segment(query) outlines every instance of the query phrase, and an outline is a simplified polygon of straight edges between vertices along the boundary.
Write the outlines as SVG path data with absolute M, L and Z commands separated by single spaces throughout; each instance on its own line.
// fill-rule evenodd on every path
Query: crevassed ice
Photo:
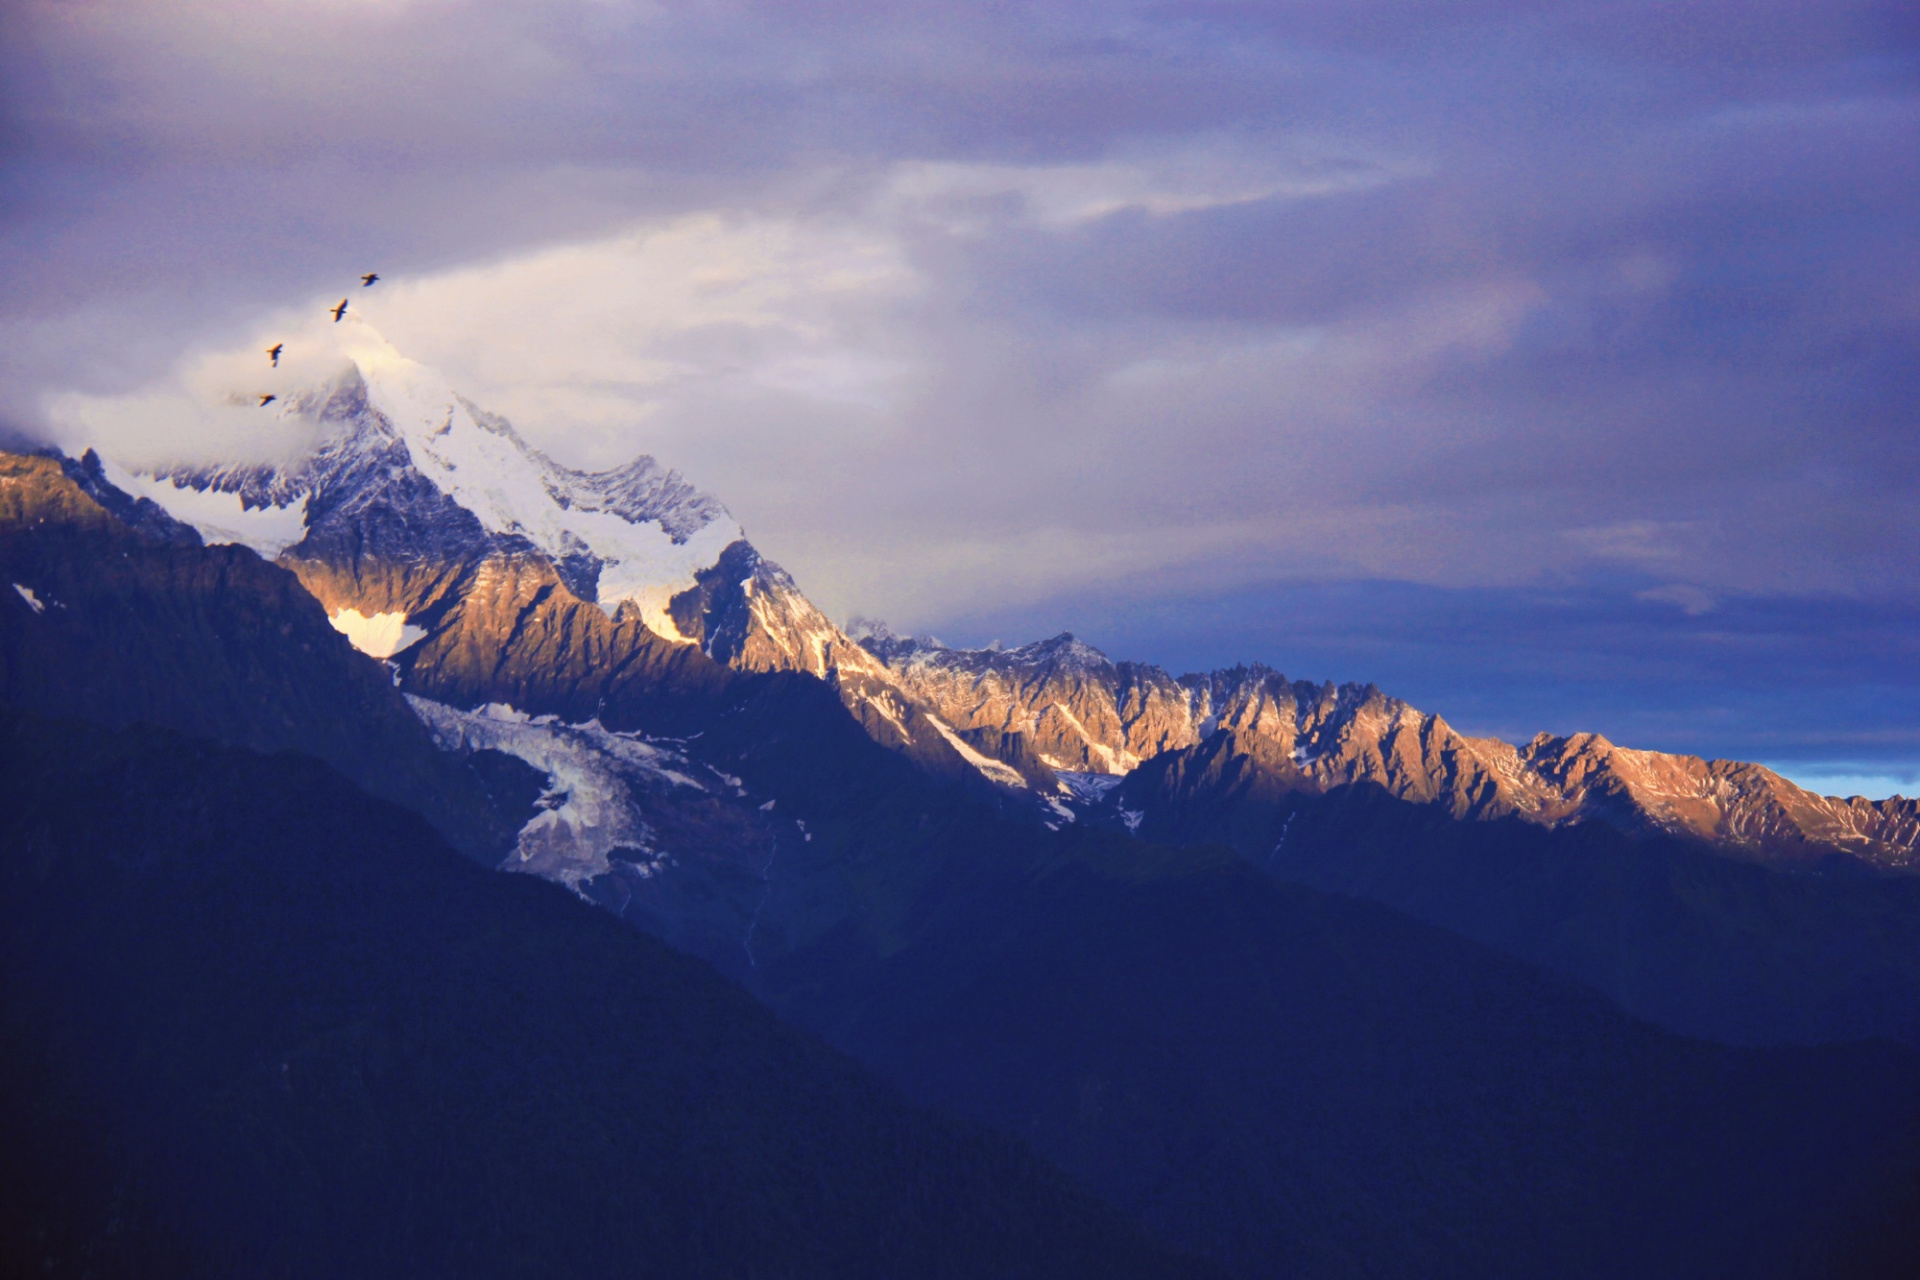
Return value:
M 1063 792 L 1078 802 L 1096 804 L 1104 800 L 1107 795 L 1123 784 L 1124 778 L 1117 775 L 1067 770 L 1059 767 L 1055 773 Z M 1043 761 L 1049 760 L 1043 756 Z
M 346 608 L 335 611 L 328 620 L 336 630 L 342 633 L 358 651 L 378 659 L 387 659 L 425 638 L 426 630 L 418 626 L 407 624 L 405 612 L 386 612 L 365 616 L 358 609 Z

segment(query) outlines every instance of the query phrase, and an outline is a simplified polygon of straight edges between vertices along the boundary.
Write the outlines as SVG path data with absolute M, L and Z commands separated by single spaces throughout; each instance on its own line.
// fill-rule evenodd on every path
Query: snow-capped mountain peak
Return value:
M 280 412 L 262 418 L 279 426 L 304 419 L 316 443 L 305 456 L 283 464 L 218 467 L 177 464 L 139 472 L 108 463 L 108 475 L 118 487 L 151 499 L 213 543 L 245 543 L 269 558 L 344 537 L 362 550 L 397 558 L 465 557 L 480 549 L 538 552 L 553 560 L 577 595 L 599 604 L 611 616 L 631 603 L 651 630 L 679 640 L 668 604 L 743 533 L 723 505 L 647 456 L 606 472 L 581 472 L 560 465 L 526 442 L 505 419 L 485 411 L 457 393 L 438 371 L 404 356 L 370 325 L 350 318 L 331 338 L 335 360 L 328 375 L 283 394 Z
M 522 703 L 604 684 L 682 661 L 664 650 L 694 645 L 720 665 L 745 670 L 802 672 L 826 680 L 870 733 L 940 769 L 1005 778 L 997 761 L 978 767 L 917 714 L 883 665 L 824 616 L 780 567 L 760 556 L 721 503 L 646 456 L 602 473 L 565 468 L 528 443 L 508 422 L 465 399 L 436 371 L 403 355 L 371 326 L 350 316 L 290 338 L 274 390 L 278 408 L 263 403 L 255 421 L 289 445 L 275 461 L 129 466 L 96 462 L 100 491 L 118 490 L 129 512 L 146 500 L 209 543 L 243 543 L 292 570 L 356 649 L 391 663 L 403 689 L 441 699 Z M 209 383 L 203 392 L 234 411 L 233 388 Z

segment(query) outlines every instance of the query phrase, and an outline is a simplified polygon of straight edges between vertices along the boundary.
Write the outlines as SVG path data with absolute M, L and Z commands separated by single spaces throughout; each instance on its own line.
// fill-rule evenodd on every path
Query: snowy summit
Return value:
M 462 557 L 480 551 L 541 553 L 561 569 L 571 589 L 613 615 L 630 603 L 650 629 L 670 639 L 681 639 L 667 608 L 672 597 L 694 586 L 696 573 L 713 565 L 743 531 L 719 502 L 646 456 L 605 473 L 576 471 L 558 464 L 522 439 L 510 424 L 459 395 L 437 371 L 405 357 L 369 324 L 349 318 L 330 339 L 331 371 L 279 397 L 281 407 L 261 418 L 278 426 L 304 418 L 317 443 L 304 456 L 280 465 L 173 465 L 136 469 L 105 459 L 108 479 L 136 497 L 149 498 L 211 543 L 244 543 L 269 559 L 350 538 L 356 551 L 399 560 Z

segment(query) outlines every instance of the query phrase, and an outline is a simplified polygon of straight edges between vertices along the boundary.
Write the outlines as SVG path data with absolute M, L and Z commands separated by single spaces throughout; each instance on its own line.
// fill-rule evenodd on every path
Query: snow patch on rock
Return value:
M 743 535 L 739 526 L 710 498 L 692 495 L 701 510 L 682 523 L 666 515 L 642 522 L 633 519 L 634 509 L 619 501 L 621 472 L 591 474 L 568 471 L 527 445 L 504 420 L 475 410 L 433 370 L 404 357 L 370 326 L 363 326 L 346 340 L 347 351 L 367 385 L 369 405 L 385 417 L 406 443 L 414 465 L 437 488 L 473 514 L 490 533 L 524 538 L 555 561 L 584 552 L 601 561 L 597 601 L 611 617 L 625 601 L 634 603 L 648 627 L 664 635 L 677 635 L 667 611 L 671 597 L 695 586 L 695 572 L 716 563 L 722 550 Z
M 1026 785 L 1025 779 L 1013 768 L 1000 761 L 984 755 L 966 743 L 953 729 L 937 716 L 929 714 L 927 718 L 961 757 L 989 780 L 1000 785 L 1024 789 Z
M 1123 783 L 1124 777 L 1111 774 L 1062 770 L 1056 772 L 1062 791 L 1076 802 L 1092 805 L 1100 803 Z
M 355 650 L 384 661 L 426 637 L 426 629 L 407 623 L 405 612 L 389 612 L 364 615 L 357 609 L 345 608 L 336 611 L 328 617 L 330 624 L 349 639 Z

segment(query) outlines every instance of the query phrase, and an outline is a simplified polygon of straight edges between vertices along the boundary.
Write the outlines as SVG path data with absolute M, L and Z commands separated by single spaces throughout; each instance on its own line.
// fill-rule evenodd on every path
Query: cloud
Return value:
M 381 342 L 353 309 L 336 322 L 317 299 L 312 305 L 275 314 L 244 347 L 194 351 L 184 358 L 170 375 L 129 392 L 108 394 L 67 391 L 48 395 L 43 412 L 51 439 L 72 455 L 94 447 L 120 465 L 142 468 L 178 462 L 270 462 L 296 456 L 313 445 L 320 425 L 305 416 L 284 412 L 296 392 L 326 384 L 346 370 L 357 355 Z M 280 409 L 260 402 L 269 394 L 280 400 Z M 280 347 L 277 361 L 269 356 L 269 347 Z
M 1713 596 L 1697 587 L 1688 584 L 1674 583 L 1635 592 L 1634 598 L 1643 601 L 1676 605 L 1687 617 L 1699 617 L 1712 612 L 1718 603 Z
M 1775 767 L 1776 771 L 1797 784 L 1818 794 L 1843 797 L 1860 796 L 1876 800 L 1897 796 L 1920 797 L 1920 769 L 1912 766 L 1890 768 L 1873 762 L 1835 761 L 1808 763 L 1795 761 Z
M 1424 3 L 941 6 L 339 0 L 330 4 L 27 0 L 1 10 L 0 419 L 18 428 L 178 449 L 267 447 L 227 395 L 271 335 L 293 331 L 362 269 L 389 277 L 365 307 L 379 329 L 568 462 L 602 466 L 650 450 L 712 488 L 829 609 L 964 635 L 976 618 L 1039 623 L 1072 597 L 1150 618 L 1173 599 L 1241 598 L 1273 585 L 1398 580 L 1455 600 L 1640 574 L 1604 598 L 1634 636 L 1650 614 L 1706 626 L 1745 601 L 1846 598 L 1897 609 L 1919 596 L 1920 253 L 1916 26 L 1896 4 Z

